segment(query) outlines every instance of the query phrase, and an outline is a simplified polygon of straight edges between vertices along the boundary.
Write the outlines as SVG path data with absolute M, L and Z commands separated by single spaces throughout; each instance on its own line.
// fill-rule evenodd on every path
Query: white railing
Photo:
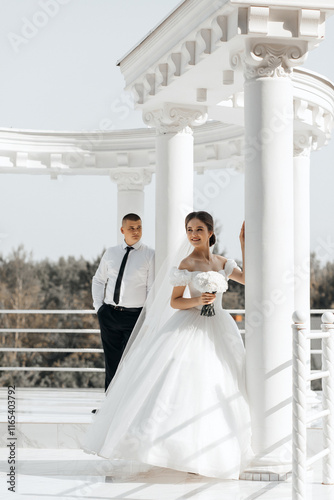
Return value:
M 0 371 L 28 371 L 71 372 L 105 372 L 104 368 L 88 367 L 69 367 L 53 366 L 49 367 L 41 366 L 0 366 Z M 83 334 L 99 334 L 101 330 L 91 328 L 87 329 L 59 328 L 0 328 L 0 333 L 55 333 L 74 334 L 78 333 Z M 0 352 L 9 352 L 13 353 L 18 352 L 34 353 L 39 352 L 80 353 L 104 353 L 102 348 L 19 348 L 11 347 L 0 347 Z M 25 315 L 33 314 L 44 315 L 91 315 L 95 314 L 95 310 L 16 310 L 11 309 L 7 310 L 0 310 L 0 314 Z
M 308 331 L 306 324 L 307 316 L 297 310 L 293 315 L 293 425 L 293 457 L 292 480 L 292 500 L 306 500 L 306 482 L 307 468 L 319 459 L 323 458 L 323 466 L 322 470 L 323 478 L 322 482 L 327 485 L 334 484 L 334 323 L 334 315 L 330 312 L 324 312 L 322 319 L 321 331 Z M 307 459 L 307 444 L 306 429 L 311 422 L 323 417 L 323 450 Z M 322 379 L 322 398 L 323 410 L 307 419 L 307 388 L 308 382 L 317 379 Z M 308 362 L 310 354 L 308 339 L 322 339 L 322 369 L 310 372 Z
M 100 330 L 92 328 L 87 329 L 55 328 L 0 328 L 0 333 L 55 333 L 74 334 L 78 333 L 83 334 L 95 334 L 99 335 Z M 50 367 L 36 366 L 0 366 L 0 371 L 40 371 L 95 372 L 103 372 L 104 368 L 72 367 L 64 367 L 54 366 Z M 26 348 L 0 347 L 0 352 L 9 352 L 32 353 L 36 352 L 83 353 L 103 353 L 103 348 Z M 10 314 L 13 315 L 27 315 L 31 314 L 46 315 L 78 315 L 95 315 L 95 311 L 90 309 L 82 310 L 28 310 L 4 309 L 0 311 L 0 315 Z M 240 315 L 244 316 L 246 310 L 242 309 L 226 309 L 231 315 Z M 319 315 L 325 312 L 325 310 L 316 309 L 310 311 L 312 315 Z M 312 350 L 311 354 L 321 354 L 321 350 Z M 244 336 L 245 330 L 240 328 L 240 333 Z
M 70 372 L 105 372 L 104 368 L 86 367 L 77 367 L 55 366 L 48 367 L 42 366 L 0 366 L 0 371 L 29 371 Z M 91 328 L 87 329 L 59 328 L 0 328 L 0 333 L 55 333 L 74 334 L 78 333 L 83 334 L 95 334 L 99 335 L 100 330 Z M 103 348 L 30 348 L 0 347 L 0 352 L 21 353 L 34 353 L 41 352 L 46 353 L 50 352 L 69 353 L 103 353 Z M 84 310 L 32 310 L 4 309 L 0 311 L 0 315 L 10 314 L 13 315 L 29 315 L 33 314 L 42 315 L 95 315 L 95 311 L 90 309 Z M 227 311 L 232 314 L 244 315 L 245 310 L 232 309 Z M 244 330 L 240 329 L 240 333 L 244 335 Z

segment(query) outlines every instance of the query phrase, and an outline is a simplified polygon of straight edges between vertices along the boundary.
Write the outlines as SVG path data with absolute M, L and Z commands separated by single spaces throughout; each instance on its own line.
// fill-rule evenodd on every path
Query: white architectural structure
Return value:
M 187 166 L 192 160 L 192 152 L 189 146 L 189 127 L 208 118 L 242 124 L 241 112 L 244 103 L 245 146 L 246 272 L 246 336 L 248 389 L 253 423 L 253 448 L 256 454 L 254 472 L 266 470 L 283 473 L 291 468 L 291 386 L 291 339 L 290 326 L 295 298 L 293 282 L 294 266 L 307 266 L 309 247 L 308 234 L 301 219 L 300 196 L 294 182 L 300 176 L 301 158 L 294 160 L 294 141 L 297 152 L 326 143 L 332 127 L 333 115 L 333 86 L 327 82 L 323 105 L 319 101 L 322 84 L 315 84 L 315 76 L 292 70 L 304 61 L 308 51 L 316 46 L 324 35 L 325 16 L 334 6 L 332 2 L 323 3 L 290 1 L 253 2 L 197 0 L 184 2 L 166 19 L 119 62 L 128 89 L 137 95 L 137 106 L 142 108 L 144 121 L 157 129 L 157 202 L 156 213 L 160 213 L 159 203 L 168 195 L 172 197 L 169 212 L 164 211 L 164 220 L 174 228 L 180 226 L 181 213 L 175 208 L 190 200 L 188 185 L 193 182 L 190 174 L 183 190 L 170 191 L 170 179 L 175 178 L 175 170 L 187 172 Z M 156 226 L 156 235 L 160 251 L 168 251 L 171 246 L 171 231 Z M 309 296 L 296 288 L 298 307 L 309 309 Z M 294 253 L 294 240 L 306 245 L 305 253 L 298 244 Z M 177 167 L 175 163 L 182 149 L 182 158 Z M 294 118 L 301 122 L 299 127 L 294 127 Z M 225 107 L 230 101 L 232 108 Z
M 0 172 L 25 172 L 50 174 L 55 179 L 57 175 L 90 174 L 108 175 L 118 186 L 118 217 L 126 211 L 143 212 L 144 187 L 151 179 L 152 172 L 156 172 L 156 245 L 158 266 L 172 247 L 177 233 L 183 232 L 184 214 L 192 209 L 193 170 L 245 167 L 246 215 L 246 339 L 248 388 L 253 422 L 253 446 L 257 458 L 251 473 L 267 471 L 283 475 L 291 469 L 292 390 L 291 369 L 291 316 L 295 309 L 309 310 L 309 180 L 310 152 L 325 145 L 330 138 L 334 115 L 334 86 L 326 78 L 300 68 L 309 50 L 314 49 L 324 36 L 325 19 L 334 9 L 334 0 L 273 0 L 268 1 L 208 0 L 185 0 L 118 63 L 126 81 L 126 89 L 135 93 L 137 107 L 142 109 L 144 123 L 155 129 L 87 134 L 42 133 L 0 130 Z M 302 270 L 297 276 L 294 288 L 294 271 Z

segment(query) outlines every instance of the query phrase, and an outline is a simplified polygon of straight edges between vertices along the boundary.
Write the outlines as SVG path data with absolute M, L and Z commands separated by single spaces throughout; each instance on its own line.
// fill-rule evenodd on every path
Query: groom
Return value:
M 147 295 L 154 280 L 154 251 L 141 242 L 142 232 L 142 222 L 138 214 L 130 213 L 123 217 L 121 231 L 124 236 L 124 242 L 117 246 L 108 248 L 102 257 L 101 261 L 92 281 L 92 292 L 94 309 L 97 313 L 101 331 L 101 336 L 105 359 L 105 392 L 116 372 L 116 371 L 126 345 L 146 299 Z

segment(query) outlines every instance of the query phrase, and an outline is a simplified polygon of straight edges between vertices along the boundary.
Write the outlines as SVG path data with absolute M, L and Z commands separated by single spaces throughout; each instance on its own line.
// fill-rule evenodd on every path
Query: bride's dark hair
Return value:
M 208 230 L 213 232 L 211 236 L 209 241 L 209 245 L 210 247 L 215 244 L 216 240 L 216 237 L 214 233 L 214 225 L 213 219 L 211 215 L 207 212 L 203 211 L 195 211 L 197 212 L 192 212 L 187 215 L 185 221 L 185 227 L 187 231 L 187 226 L 190 221 L 195 218 L 199 219 L 202 222 L 207 226 Z

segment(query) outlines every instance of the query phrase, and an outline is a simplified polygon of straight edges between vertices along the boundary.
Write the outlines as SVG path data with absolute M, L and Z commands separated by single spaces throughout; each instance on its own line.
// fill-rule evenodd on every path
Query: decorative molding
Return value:
M 117 63 L 125 77 L 127 87 L 132 89 L 134 84 L 142 80 L 150 67 L 150 73 L 154 72 L 159 64 L 169 64 L 174 59 L 184 59 L 178 63 L 180 76 L 203 58 L 215 51 L 227 37 L 227 18 L 231 11 L 231 7 L 226 5 L 225 0 L 193 0 L 177 7 L 157 28 L 153 30 Z M 188 30 L 185 36 L 185 30 Z
M 226 168 L 231 169 L 240 174 L 244 173 L 245 169 L 245 165 L 244 158 L 239 158 L 235 157 L 237 158 L 232 158 L 227 161 L 225 169 Z
M 243 57 L 244 51 L 240 49 L 236 51 L 232 51 L 231 50 L 229 59 L 230 67 L 235 71 L 241 70 L 243 66 L 242 55 Z
M 88 175 L 108 176 L 119 169 L 130 169 L 155 168 L 156 156 L 156 129 L 146 128 L 131 130 L 107 130 L 75 132 L 9 129 L 2 128 L 0 132 L 0 173 L 39 175 L 57 176 Z M 294 69 L 291 79 L 294 87 L 294 134 L 307 133 L 312 135 L 312 150 L 320 149 L 328 142 L 333 131 L 334 107 L 334 85 L 326 77 L 315 74 L 308 70 L 299 67 Z M 222 122 L 225 115 L 225 109 L 222 103 L 217 109 L 224 112 L 216 114 L 222 121 L 209 121 L 203 125 L 193 129 L 194 141 L 194 168 L 216 169 L 229 167 L 229 159 L 243 162 L 243 151 L 238 149 L 237 141 L 243 142 L 244 131 L 241 120 L 239 125 L 228 125 Z M 195 115 L 197 109 L 202 119 L 207 107 L 201 105 L 187 106 L 174 103 L 173 108 L 186 109 L 187 119 L 184 115 L 178 125 L 186 132 L 192 132 L 188 124 Z M 230 98 L 225 99 L 228 106 L 226 116 L 239 112 L 243 106 L 243 93 L 232 88 Z M 170 117 L 165 130 L 178 129 Z M 236 59 L 241 60 L 242 52 L 238 51 Z M 193 110 L 189 117 L 189 109 Z
M 299 98 L 294 98 L 294 121 L 303 125 L 303 129 L 300 130 L 308 130 L 312 135 L 312 150 L 318 149 L 327 144 L 331 137 L 334 124 L 333 107 L 328 106 L 329 101 L 326 95 L 323 97 L 327 98 L 320 101 L 321 93 L 319 87 L 317 96 L 319 101 L 322 105 Z M 322 107 L 326 105 L 326 109 Z
M 270 14 L 270 8 L 266 7 L 250 6 L 248 12 L 248 33 L 252 33 L 268 35 L 268 26 Z
M 195 106 L 191 107 L 184 105 L 169 103 L 165 103 L 162 107 L 143 112 L 143 122 L 150 127 L 154 127 L 157 131 L 157 133 L 165 134 L 166 133 L 177 133 L 183 131 L 183 132 L 192 133 L 191 127 L 202 125 L 207 121 L 207 109 L 203 106 Z
M 0 173 L 40 175 L 50 175 L 54 179 L 58 176 L 87 175 L 109 176 L 121 170 L 125 171 L 140 170 L 144 168 L 148 168 L 154 171 L 156 162 L 156 130 L 148 128 L 118 131 L 98 132 L 53 132 L 4 129 L 0 130 Z M 228 125 L 215 121 L 211 121 L 200 127 L 195 127 L 194 131 L 186 127 L 185 132 L 194 133 L 194 161 L 195 165 L 204 160 L 207 168 L 225 168 L 227 145 L 231 140 L 243 140 L 243 128 L 236 125 Z M 216 159 L 206 159 L 205 146 L 215 144 L 217 155 Z
M 207 89 L 205 88 L 198 88 L 196 94 L 196 98 L 197 102 L 206 102 L 207 100 Z
M 16 154 L 16 164 L 18 167 L 22 167 L 26 168 L 28 165 L 28 154 L 29 153 L 25 152 L 18 151 Z
M 312 149 L 313 143 L 313 139 L 312 134 L 313 133 L 305 131 L 307 132 L 298 132 L 294 133 L 293 146 L 293 153 L 294 157 L 310 157 L 310 154 Z
M 257 41 L 250 44 L 246 49 L 246 53 L 243 60 L 245 80 L 251 80 L 263 77 L 286 77 L 291 75 L 293 67 L 303 63 L 307 54 L 307 44 L 289 45 L 281 44 L 270 41 L 267 42 L 263 40 Z
M 0 167 L 7 167 L 12 168 L 14 166 L 12 158 L 8 156 L 0 156 Z
M 309 109 L 309 102 L 303 99 L 294 99 L 294 118 L 303 122 L 307 119 L 307 113 Z
M 129 156 L 128 152 L 119 152 L 116 154 L 117 160 L 117 165 L 120 167 L 128 167 L 129 165 Z
M 312 9 L 300 9 L 298 19 L 298 36 L 310 37 L 315 38 L 319 38 L 324 37 L 325 33 L 324 27 L 325 21 L 325 13 L 318 10 Z
M 110 176 L 111 181 L 117 183 L 118 187 L 118 191 L 143 190 L 145 185 L 150 184 L 152 177 L 153 169 L 142 168 L 144 169 L 116 169 L 115 171 L 111 171 Z
M 205 147 L 205 152 L 206 160 L 216 160 L 218 159 L 217 154 L 217 144 L 206 144 Z
M 180 88 L 184 91 L 183 82 L 189 86 L 189 81 L 181 77 L 191 70 L 197 79 L 198 74 L 196 68 L 204 59 L 216 67 L 218 59 L 211 56 L 220 49 L 221 71 L 230 69 L 224 65 L 231 51 L 239 51 L 245 43 L 252 43 L 256 37 L 258 43 L 267 45 L 269 40 L 282 44 L 285 49 L 283 54 L 273 51 L 267 58 L 264 62 L 265 53 L 259 62 L 251 59 L 248 73 L 251 78 L 257 75 L 254 66 L 260 65 L 258 76 L 286 76 L 295 64 L 301 64 L 305 53 L 318 45 L 324 37 L 326 13 L 333 11 L 334 7 L 320 6 L 315 0 L 311 0 L 307 9 L 301 8 L 297 2 L 275 4 L 259 5 L 219 0 L 193 0 L 189 2 L 183 2 L 165 19 L 118 62 L 126 83 L 126 90 L 133 92 L 136 100 L 135 106 L 150 105 L 150 101 L 157 101 L 157 96 L 161 94 L 163 101 L 166 88 L 171 89 L 166 100 L 173 101 L 172 94 L 177 95 Z M 232 55 L 231 68 L 243 71 L 242 65 L 236 65 Z M 291 42 L 296 48 L 289 54 L 287 53 Z M 262 55 L 256 49 L 254 54 L 255 58 Z M 197 84 L 195 88 L 204 86 L 202 82 Z M 271 60 L 279 58 L 278 62 Z M 297 53 L 302 48 L 301 54 Z
M 152 96 L 156 96 L 161 91 L 162 91 L 178 78 L 193 68 L 203 60 L 218 49 L 222 44 L 227 42 L 228 24 L 231 28 L 230 8 L 217 3 L 216 7 L 218 10 L 202 22 L 201 26 L 197 29 L 188 34 L 186 38 L 180 40 L 163 55 L 156 59 L 156 46 L 154 52 L 154 63 L 150 65 L 144 72 L 141 72 L 141 68 L 137 68 L 137 73 L 133 75 L 133 69 L 137 62 L 130 64 L 126 61 L 128 56 L 121 60 L 121 68 L 127 82 L 126 90 L 131 91 L 134 97 L 135 105 L 142 105 L 149 101 Z M 235 26 L 234 32 L 237 32 L 237 17 L 232 19 Z M 211 4 L 210 9 L 214 8 L 214 4 Z
M 223 85 L 233 85 L 234 83 L 234 71 L 232 70 L 223 70 L 223 75 L 222 82 L 223 80 Z

